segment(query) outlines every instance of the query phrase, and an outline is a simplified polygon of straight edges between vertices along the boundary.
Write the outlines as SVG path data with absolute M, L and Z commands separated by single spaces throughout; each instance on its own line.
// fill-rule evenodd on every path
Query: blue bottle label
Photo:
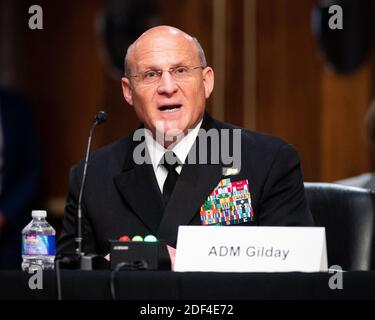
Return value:
M 26 234 L 22 236 L 22 255 L 55 255 L 55 235 L 44 235 L 30 234 Z

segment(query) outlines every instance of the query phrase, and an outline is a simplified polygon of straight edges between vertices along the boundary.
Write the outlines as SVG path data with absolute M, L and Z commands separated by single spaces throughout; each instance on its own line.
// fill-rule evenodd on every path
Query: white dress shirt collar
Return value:
M 181 141 L 180 141 L 173 147 L 171 151 L 173 151 L 181 163 L 184 163 L 186 159 L 191 148 L 195 141 L 202 123 L 203 119 L 193 128 L 189 130 L 187 135 L 183 137 Z M 166 151 L 169 151 L 169 149 L 164 149 L 166 148 L 155 141 L 150 131 L 151 130 L 145 130 L 145 139 L 148 150 L 152 163 L 154 171 L 156 172 L 161 160 L 164 155 Z M 176 170 L 179 174 L 182 169 L 179 165 Z

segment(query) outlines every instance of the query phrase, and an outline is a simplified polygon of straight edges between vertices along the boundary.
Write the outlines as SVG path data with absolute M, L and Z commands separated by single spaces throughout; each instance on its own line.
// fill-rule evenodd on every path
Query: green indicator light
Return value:
M 137 242 L 142 242 L 143 240 L 143 238 L 142 237 L 137 235 L 138 236 L 134 236 L 132 239 L 132 241 Z

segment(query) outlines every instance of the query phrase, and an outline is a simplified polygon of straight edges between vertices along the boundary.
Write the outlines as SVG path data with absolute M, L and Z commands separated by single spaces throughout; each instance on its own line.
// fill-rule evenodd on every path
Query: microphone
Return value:
M 108 116 L 106 112 L 102 111 L 98 111 L 100 112 L 96 113 L 95 118 L 94 118 L 97 123 L 97 125 L 99 125 L 106 121 Z
M 93 124 L 92 125 L 89 134 L 84 165 L 82 178 L 79 193 L 77 208 L 77 223 L 76 228 L 77 226 L 76 233 L 77 237 L 75 238 L 76 246 L 76 255 L 81 257 L 84 256 L 83 248 L 82 225 L 82 201 L 86 178 L 89 160 L 91 146 L 91 142 L 94 130 L 96 126 L 101 124 L 106 121 L 107 117 L 107 113 L 103 111 L 100 111 L 96 113 Z

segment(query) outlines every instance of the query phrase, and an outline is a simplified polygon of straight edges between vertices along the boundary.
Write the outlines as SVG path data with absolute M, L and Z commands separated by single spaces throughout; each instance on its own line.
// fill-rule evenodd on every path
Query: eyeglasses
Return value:
M 137 78 L 141 83 L 146 85 L 158 83 L 161 79 L 164 72 L 169 72 L 172 77 L 175 81 L 186 81 L 190 80 L 192 75 L 192 71 L 198 69 L 205 69 L 201 66 L 194 67 L 178 66 L 176 67 L 170 68 L 166 70 L 149 70 L 133 75 L 128 76 L 128 78 Z

